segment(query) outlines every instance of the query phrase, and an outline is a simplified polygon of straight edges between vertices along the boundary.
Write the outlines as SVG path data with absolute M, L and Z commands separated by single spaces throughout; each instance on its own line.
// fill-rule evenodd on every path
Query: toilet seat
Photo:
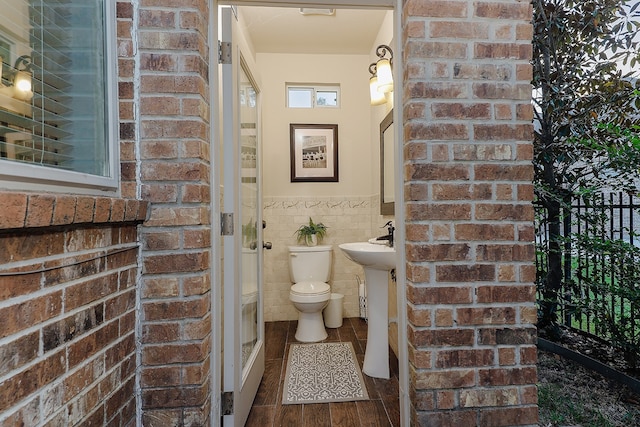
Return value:
M 330 287 L 327 283 L 316 281 L 307 281 L 294 284 L 291 287 L 291 292 L 302 295 L 309 295 L 322 294 L 330 292 Z
M 290 295 L 290 299 L 292 302 L 309 303 L 328 301 L 330 297 L 330 287 L 327 283 L 314 281 L 304 282 L 297 283 L 291 286 Z

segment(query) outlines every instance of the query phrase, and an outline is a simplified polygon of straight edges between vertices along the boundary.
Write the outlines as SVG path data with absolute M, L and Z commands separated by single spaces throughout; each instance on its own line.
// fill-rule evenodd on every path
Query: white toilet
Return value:
M 290 276 L 293 283 L 290 292 L 290 298 L 299 313 L 297 330 L 295 336 L 296 340 L 303 342 L 316 342 L 324 340 L 327 336 L 322 315 L 322 311 L 329 303 L 331 292 L 330 286 L 326 283 L 330 278 L 332 245 L 320 245 L 318 246 L 289 246 L 289 264 Z

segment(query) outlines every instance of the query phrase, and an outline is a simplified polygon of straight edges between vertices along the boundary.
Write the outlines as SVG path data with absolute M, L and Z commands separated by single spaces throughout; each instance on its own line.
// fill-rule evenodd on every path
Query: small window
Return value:
M 287 108 L 335 108 L 339 107 L 339 86 L 319 86 L 287 85 Z

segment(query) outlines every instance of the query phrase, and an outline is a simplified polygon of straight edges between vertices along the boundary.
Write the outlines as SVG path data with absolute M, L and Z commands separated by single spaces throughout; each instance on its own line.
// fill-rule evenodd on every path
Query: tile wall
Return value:
M 288 246 L 296 245 L 295 231 L 311 217 L 316 222 L 321 222 L 328 226 L 328 232 L 322 243 L 333 245 L 332 269 L 330 283 L 333 292 L 344 294 L 344 317 L 357 317 L 359 313 L 357 275 L 364 281 L 364 274 L 362 268 L 345 257 L 338 247 L 340 243 L 366 240 L 372 237 L 385 234 L 385 229 L 377 229 L 385 222 L 379 214 L 378 195 L 370 197 L 306 197 L 264 197 L 263 202 L 263 213 L 267 226 L 264 232 L 264 240 L 273 243 L 273 249 L 264 252 L 264 311 L 265 321 L 293 320 L 297 319 L 297 312 L 289 299 L 290 282 L 288 262 Z

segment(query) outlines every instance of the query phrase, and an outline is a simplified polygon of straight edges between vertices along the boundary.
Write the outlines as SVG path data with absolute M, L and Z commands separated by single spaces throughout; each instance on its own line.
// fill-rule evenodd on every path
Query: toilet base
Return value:
M 325 340 L 328 336 L 328 335 L 325 329 L 322 314 L 322 310 L 312 313 L 299 312 L 298 322 L 295 339 L 300 342 L 316 342 Z

